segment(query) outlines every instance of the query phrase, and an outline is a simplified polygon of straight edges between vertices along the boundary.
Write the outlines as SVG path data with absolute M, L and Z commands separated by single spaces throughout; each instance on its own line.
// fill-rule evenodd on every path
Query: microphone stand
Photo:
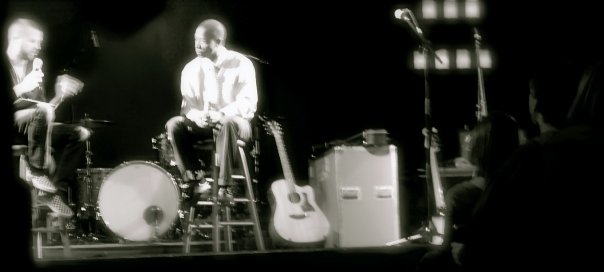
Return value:
M 261 59 L 252 55 L 248 54 L 244 54 L 245 56 L 258 62 L 262 64 L 270 65 L 270 64 L 267 60 Z
M 431 105 L 428 69 L 433 66 L 435 59 L 442 63 L 442 61 L 435 52 L 431 46 L 431 42 L 424 37 L 422 31 L 417 25 L 417 23 L 411 11 L 405 10 L 410 17 L 404 16 L 403 20 L 413 29 L 420 42 L 420 46 L 425 62 L 423 74 L 424 76 L 424 127 L 421 132 L 425 137 L 425 163 L 426 189 L 426 196 L 429 195 L 429 189 L 433 184 L 433 177 L 431 173 L 431 164 L 430 159 L 431 155 L 432 141 L 433 137 L 436 136 L 437 129 L 433 126 L 431 113 Z M 395 241 L 386 243 L 387 246 L 397 245 L 412 241 L 419 240 L 432 241 L 430 236 L 438 233 L 434 224 L 431 219 L 433 209 L 428 196 L 427 198 L 427 217 L 420 228 L 419 232 Z

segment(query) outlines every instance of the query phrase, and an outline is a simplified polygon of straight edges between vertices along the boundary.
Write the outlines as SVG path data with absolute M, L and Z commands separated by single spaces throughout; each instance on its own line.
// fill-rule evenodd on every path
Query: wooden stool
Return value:
M 207 201 L 199 201 L 190 207 L 184 242 L 184 253 L 190 253 L 190 249 L 192 232 L 195 229 L 212 228 L 212 236 L 213 252 L 221 252 L 221 242 L 220 229 L 224 229 L 225 251 L 233 251 L 232 227 L 247 226 L 251 226 L 253 229 L 257 250 L 264 250 L 265 248 L 259 221 L 257 209 L 253 192 L 252 179 L 249 169 L 244 148 L 246 143 L 240 140 L 238 142 L 239 157 L 243 170 L 243 175 L 232 175 L 232 180 L 245 180 L 245 197 L 241 198 L 235 197 L 234 200 L 236 203 L 241 202 L 247 203 L 250 216 L 249 220 L 233 221 L 231 217 L 231 209 L 230 205 L 223 205 L 218 199 L 218 186 L 217 182 L 218 178 L 217 157 L 215 154 L 215 145 L 213 141 L 206 143 L 212 145 L 211 149 L 214 153 L 214 161 L 212 165 L 212 178 L 207 178 L 208 181 L 212 181 L 212 197 Z M 212 206 L 212 225 L 198 225 L 194 224 L 196 206 Z M 221 218 L 224 214 L 224 219 Z
M 19 178 L 30 185 L 31 189 L 32 205 L 32 232 L 34 240 L 34 257 L 39 259 L 43 258 L 43 247 L 44 249 L 42 233 L 46 233 L 48 240 L 53 233 L 59 233 L 60 235 L 63 246 L 63 257 L 71 257 L 71 251 L 69 238 L 65 227 L 68 219 L 57 215 L 56 213 L 51 212 L 47 206 L 39 203 L 38 198 L 39 190 L 32 186 L 31 180 L 27 180 L 27 164 L 25 158 L 28 148 L 26 145 L 12 145 L 13 157 L 19 157 Z M 44 212 L 46 213 L 45 226 L 39 227 L 39 220 Z

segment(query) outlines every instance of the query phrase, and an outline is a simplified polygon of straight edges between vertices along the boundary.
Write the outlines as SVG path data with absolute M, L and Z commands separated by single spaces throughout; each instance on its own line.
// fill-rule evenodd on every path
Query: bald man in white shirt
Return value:
M 231 180 L 231 173 L 233 160 L 237 155 L 237 139 L 248 141 L 251 137 L 251 129 L 250 120 L 254 117 L 258 99 L 255 70 L 251 61 L 244 55 L 226 48 L 225 41 L 227 32 L 223 24 L 216 20 L 210 19 L 200 23 L 195 32 L 194 38 L 195 51 L 198 56 L 185 65 L 181 77 L 181 92 L 182 96 L 181 115 L 171 118 L 166 125 L 167 132 L 175 154 L 175 160 L 185 182 L 201 181 L 201 165 L 197 156 L 192 147 L 197 140 L 212 139 L 214 130 L 217 130 L 216 141 L 216 150 L 218 157 L 219 176 L 218 180 L 219 190 L 218 196 L 220 201 L 232 203 L 233 195 Z M 196 183 L 208 188 L 207 183 Z

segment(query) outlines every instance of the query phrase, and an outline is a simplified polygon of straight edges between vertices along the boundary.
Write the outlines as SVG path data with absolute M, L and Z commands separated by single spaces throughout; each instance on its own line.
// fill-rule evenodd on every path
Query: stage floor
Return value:
M 112 244 L 100 245 L 73 245 L 71 258 L 62 257 L 62 248 L 58 247 L 45 248 L 46 258 L 34 260 L 34 267 L 40 271 L 102 271 L 106 272 L 125 271 L 143 271 L 147 270 L 176 272 L 175 269 L 190 269 L 196 271 L 200 271 L 211 268 L 225 269 L 229 271 L 234 268 L 267 271 L 281 271 L 292 268 L 301 269 L 329 269 L 335 266 L 341 269 L 387 269 L 395 268 L 402 271 L 413 271 L 419 260 L 431 246 L 423 244 L 409 244 L 387 247 L 363 248 L 349 248 L 327 249 L 323 248 L 289 249 L 274 249 L 262 251 L 255 250 L 247 251 L 223 252 L 216 253 L 211 251 L 211 243 L 199 242 L 191 248 L 191 253 L 187 254 L 182 253 L 182 243 L 155 243 L 118 245 Z

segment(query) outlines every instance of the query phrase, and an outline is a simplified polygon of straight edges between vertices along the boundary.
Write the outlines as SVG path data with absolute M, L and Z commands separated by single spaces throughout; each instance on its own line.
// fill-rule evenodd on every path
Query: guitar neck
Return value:
M 274 133 L 274 135 L 277 147 L 285 178 L 292 191 L 296 189 L 295 188 L 294 185 L 295 185 L 293 172 L 291 166 L 286 150 L 284 142 L 282 135 L 278 133 Z
M 480 54 L 481 42 L 482 38 L 478 32 L 478 31 L 475 27 L 474 31 L 475 45 L 475 54 L 477 62 L 478 87 L 478 94 L 477 111 L 476 113 L 478 121 L 480 121 L 487 116 L 487 106 L 486 102 L 484 82 L 483 73 L 480 61 Z
M 446 208 L 442 186 L 442 185 L 436 151 L 432 149 L 430 153 L 431 180 L 433 184 L 433 188 L 435 200 L 435 204 L 437 211 L 441 211 Z

